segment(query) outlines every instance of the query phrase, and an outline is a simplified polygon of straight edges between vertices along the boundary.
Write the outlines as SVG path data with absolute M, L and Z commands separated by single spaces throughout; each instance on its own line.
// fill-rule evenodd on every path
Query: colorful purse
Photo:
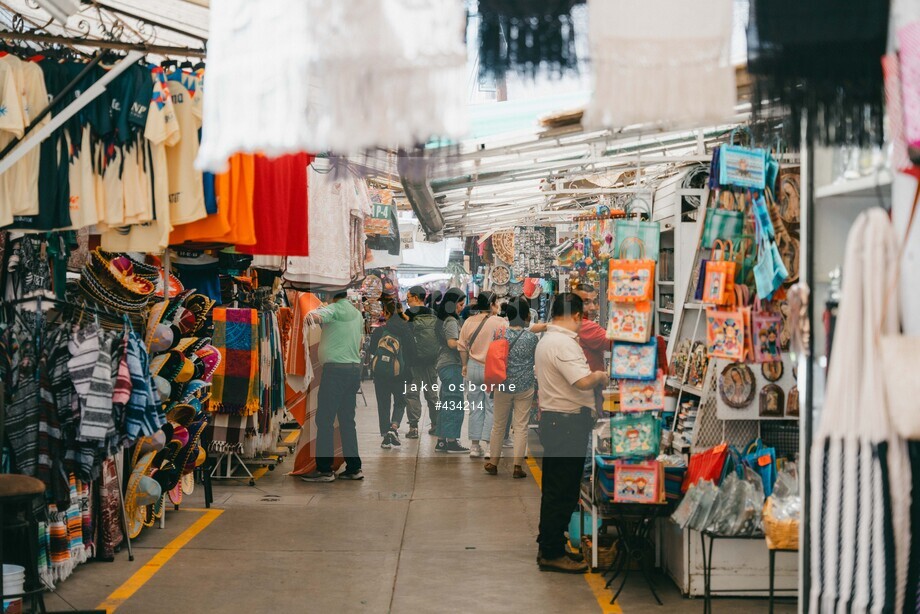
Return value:
M 660 446 L 661 430 L 660 420 L 648 412 L 636 414 L 622 415 L 611 418 L 610 426 L 611 434 L 611 452 L 614 457 L 624 459 L 641 459 L 652 458 L 658 455 Z
M 614 490 L 613 501 L 619 503 L 655 504 L 663 500 L 662 465 L 656 461 L 641 463 L 632 463 L 621 461 L 616 461 L 614 471 Z
M 736 263 L 733 259 L 734 255 L 732 242 L 719 239 L 713 245 L 710 259 L 706 263 L 704 288 L 702 302 L 715 305 L 729 305 L 734 301 L 735 275 Z M 715 257 L 718 250 L 718 258 Z
M 629 379 L 647 381 L 656 379 L 658 371 L 657 356 L 657 340 L 653 340 L 648 343 L 642 344 L 620 343 L 614 343 L 612 351 L 611 374 L 611 379 Z
M 640 303 L 610 303 L 610 316 L 606 333 L 607 339 L 611 340 L 638 343 L 646 343 L 650 340 L 652 325 L 653 303 L 648 302 Z
M 707 209 L 701 245 L 705 248 L 709 248 L 719 239 L 735 241 L 742 235 L 744 223 L 744 204 L 741 202 L 741 210 L 728 209 L 719 206 L 723 200 L 721 195 L 715 195 L 717 206 Z M 728 200 L 733 203 L 737 202 L 729 193 L 725 193 Z
M 758 307 L 754 312 L 752 318 L 752 331 L 753 357 L 754 361 L 760 363 L 782 361 L 781 343 L 782 325 L 782 315 L 763 311 L 758 302 Z
M 733 144 L 736 131 L 736 129 L 730 133 L 729 144 L 721 146 L 719 154 L 720 158 L 719 180 L 721 184 L 756 190 L 763 190 L 766 184 L 766 177 L 767 163 L 765 149 L 751 148 Z M 749 136 L 752 142 L 754 137 L 748 129 L 742 128 Z
M 645 258 L 645 249 L 643 244 L 638 238 L 632 237 L 620 243 L 620 253 L 624 254 L 629 246 L 636 245 L 640 251 L 638 259 L 624 259 L 620 258 L 610 261 L 608 299 L 612 302 L 641 302 L 654 300 L 655 260 Z
M 626 219 L 617 219 L 614 224 L 614 232 L 616 247 L 614 254 L 616 258 L 623 258 L 623 244 L 630 239 L 638 239 L 644 246 L 646 257 L 657 262 L 659 256 L 660 226 L 659 222 L 643 221 L 639 218 L 629 219 L 641 208 L 634 206 L 634 202 L 644 204 L 643 210 L 651 217 L 651 207 L 643 199 L 633 198 L 625 207 Z
M 744 316 L 741 309 L 723 310 L 709 308 L 706 313 L 707 321 L 707 351 L 709 358 L 723 358 L 741 363 L 744 359 L 745 346 L 744 331 Z
M 665 385 L 665 374 L 659 369 L 657 379 L 653 381 L 629 380 L 619 380 L 620 408 L 621 412 L 660 410 L 664 409 Z
M 789 276 L 774 239 L 770 237 L 763 230 L 758 222 L 757 232 L 758 236 L 758 257 L 754 267 L 754 277 L 758 296 L 762 299 L 770 300 L 776 290 L 780 288 Z

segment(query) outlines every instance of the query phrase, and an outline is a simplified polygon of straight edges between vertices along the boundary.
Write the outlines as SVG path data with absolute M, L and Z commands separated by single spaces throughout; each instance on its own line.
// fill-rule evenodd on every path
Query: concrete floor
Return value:
M 260 478 L 254 488 L 244 480 L 215 482 L 215 508 L 224 511 L 179 550 L 163 549 L 204 516 L 201 487 L 183 503 L 182 511 L 167 511 L 166 529 L 145 529 L 134 545 L 135 562 L 122 550 L 114 563 L 84 564 L 45 601 L 50 610 L 93 609 L 118 590 L 123 600 L 117 608 L 119 613 L 216 612 L 223 614 L 262 612 L 561 612 L 586 613 L 607 612 L 702 612 L 702 601 L 683 599 L 671 581 L 659 575 L 656 585 L 666 605 L 660 608 L 638 578 L 629 582 L 615 609 L 606 604 L 612 596 L 584 577 L 539 572 L 535 560 L 540 493 L 534 479 L 513 480 L 503 459 L 497 478 L 484 474 L 480 459 L 433 454 L 434 438 L 423 432 L 421 440 L 404 440 L 401 449 L 380 450 L 372 383 L 366 382 L 367 407 L 358 399 L 359 437 L 366 478 L 363 482 L 307 483 L 284 474 L 291 469 L 290 460 Z M 766 612 L 764 600 L 717 600 L 715 612 Z M 793 612 L 793 606 L 780 606 L 776 611 Z M 164 555 L 174 554 L 164 565 Z

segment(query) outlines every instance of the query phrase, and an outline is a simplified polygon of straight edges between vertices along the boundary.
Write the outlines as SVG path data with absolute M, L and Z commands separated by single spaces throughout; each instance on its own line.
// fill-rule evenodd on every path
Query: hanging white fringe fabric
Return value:
M 911 539 L 909 516 L 911 496 L 911 471 L 905 442 L 893 431 L 885 395 L 878 336 L 897 331 L 897 301 L 887 301 L 887 315 L 882 318 L 886 294 L 892 286 L 898 252 L 895 236 L 886 213 L 878 208 L 861 214 L 852 227 L 847 240 L 843 294 L 830 364 L 826 397 L 811 453 L 811 567 L 812 585 L 810 599 L 812 612 L 902 612 L 906 585 Z
M 222 0 L 211 7 L 202 142 L 197 163 L 200 169 L 223 171 L 231 154 L 239 152 L 261 152 L 268 155 L 329 151 L 347 155 L 378 147 L 411 147 L 435 137 L 456 138 L 466 131 L 467 88 L 465 35 L 466 15 L 462 0 L 248 0 Z
M 732 118 L 735 99 L 734 69 L 731 64 L 732 0 L 656 0 L 588 0 L 591 60 L 595 76 L 594 95 L 585 112 L 583 124 L 586 128 L 619 128 L 636 124 L 708 125 Z

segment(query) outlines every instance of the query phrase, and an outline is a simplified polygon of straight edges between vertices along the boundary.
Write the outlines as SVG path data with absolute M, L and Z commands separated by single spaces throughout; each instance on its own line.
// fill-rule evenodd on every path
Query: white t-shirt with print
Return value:
M 180 81 L 168 81 L 168 87 L 181 135 L 178 143 L 166 148 L 169 173 L 170 220 L 174 226 L 191 223 L 207 216 L 204 195 L 202 174 L 193 166 L 199 147 L 198 132 L 202 124 L 200 93 L 189 89 Z

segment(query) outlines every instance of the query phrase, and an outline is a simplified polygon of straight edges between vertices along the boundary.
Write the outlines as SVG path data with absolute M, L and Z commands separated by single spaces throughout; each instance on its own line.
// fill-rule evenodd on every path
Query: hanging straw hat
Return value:
M 155 289 L 154 283 L 150 280 L 136 274 L 134 261 L 123 255 L 104 253 L 97 249 L 92 252 L 90 268 L 96 272 L 101 283 L 115 294 L 120 295 L 127 300 L 149 300 Z
M 106 308 L 117 312 L 140 313 L 145 309 L 148 303 L 148 297 L 139 297 L 135 296 L 126 298 L 127 293 L 117 291 L 112 289 L 114 284 L 110 281 L 108 287 L 103 280 L 102 274 L 92 267 L 84 266 L 81 272 L 79 286 L 83 294 L 92 301 Z

